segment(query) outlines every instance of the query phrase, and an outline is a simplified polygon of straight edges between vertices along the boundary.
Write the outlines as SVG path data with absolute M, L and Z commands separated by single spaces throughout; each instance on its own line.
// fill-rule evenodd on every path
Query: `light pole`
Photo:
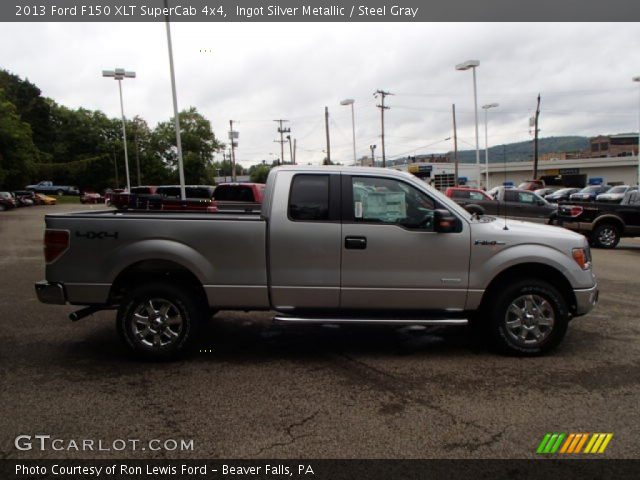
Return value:
M 345 106 L 351 105 L 352 128 L 353 151 L 353 155 L 354 165 L 358 164 L 357 163 L 356 152 L 355 128 L 355 120 L 354 107 L 355 99 L 345 99 L 340 102 L 340 105 Z
M 374 144 L 370 146 L 371 153 L 372 165 L 370 166 L 375 167 L 375 158 L 374 154 L 376 147 L 376 145 Z
M 488 110 L 492 108 L 496 108 L 500 105 L 497 103 L 492 103 L 490 104 L 486 104 L 482 106 L 485 112 L 485 189 L 489 190 L 489 169 L 488 136 Z
M 640 106 L 639 109 L 639 123 L 638 144 L 638 150 L 637 154 L 638 164 L 638 184 L 640 187 Z M 640 76 L 636 76 L 631 79 L 635 82 L 640 82 Z
M 476 159 L 477 175 L 478 187 L 480 184 L 481 175 L 480 168 L 479 139 L 478 114 L 477 89 L 476 69 L 481 63 L 477 60 L 469 60 L 455 66 L 456 70 L 463 71 L 472 69 L 473 73 L 474 104 L 475 120 L 475 129 L 476 151 Z
M 136 78 L 136 72 L 126 71 L 122 68 L 117 68 L 113 70 L 102 70 L 102 76 L 105 77 L 113 78 L 118 81 L 120 103 L 121 111 L 122 125 L 123 139 L 125 162 L 126 181 L 127 185 L 127 192 L 131 191 L 127 146 L 126 133 L 125 118 L 123 106 L 122 86 L 121 81 L 125 78 Z
M 171 81 L 174 116 L 174 124 L 176 135 L 176 144 L 178 160 L 178 167 L 181 196 L 181 200 L 186 200 L 185 179 L 184 175 L 183 158 L 181 139 L 181 132 L 177 96 L 177 89 L 176 85 L 174 64 L 169 14 L 165 15 L 165 17 L 167 42 Z M 168 4 L 168 0 L 164 0 L 165 11 L 169 12 Z

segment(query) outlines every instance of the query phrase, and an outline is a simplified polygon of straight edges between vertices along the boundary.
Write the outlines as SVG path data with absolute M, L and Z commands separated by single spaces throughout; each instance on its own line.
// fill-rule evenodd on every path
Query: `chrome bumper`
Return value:
M 57 304 L 62 305 L 66 304 L 66 297 L 63 285 L 58 283 L 50 283 L 46 281 L 41 281 L 35 283 L 35 288 L 37 296 L 40 302 L 50 304 Z
M 596 306 L 598 299 L 599 292 L 597 284 L 593 287 L 588 289 L 578 289 L 574 290 L 574 294 L 576 299 L 576 309 L 575 316 L 579 316 L 587 314 L 591 310 Z

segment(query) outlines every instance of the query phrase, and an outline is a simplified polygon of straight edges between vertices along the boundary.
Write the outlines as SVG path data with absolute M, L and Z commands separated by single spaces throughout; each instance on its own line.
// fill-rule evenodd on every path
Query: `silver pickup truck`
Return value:
M 562 228 L 470 214 L 454 202 L 412 175 L 392 170 L 372 168 L 284 166 L 271 170 L 260 214 L 242 214 L 170 212 L 100 211 L 47 215 L 45 235 L 46 280 L 35 284 L 40 302 L 87 306 L 70 316 L 75 320 L 102 309 L 117 308 L 117 331 L 131 350 L 147 357 L 169 357 L 185 351 L 198 335 L 198 327 L 217 310 L 275 310 L 274 322 L 281 324 L 307 324 L 474 325 L 473 331 L 485 334 L 497 348 L 510 354 L 533 355 L 550 351 L 564 338 L 570 318 L 586 314 L 597 304 L 598 290 L 585 237 Z

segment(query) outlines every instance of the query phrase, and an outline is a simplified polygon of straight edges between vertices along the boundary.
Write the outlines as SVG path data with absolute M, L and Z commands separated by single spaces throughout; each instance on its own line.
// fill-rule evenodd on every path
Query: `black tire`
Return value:
M 601 223 L 596 226 L 591 235 L 591 243 L 595 248 L 611 249 L 616 247 L 620 240 L 620 231 L 619 227 L 611 223 Z
M 5 205 L 1 204 L 0 205 L 0 211 L 5 211 L 6 209 Z
M 176 358 L 188 351 L 195 340 L 209 308 L 191 290 L 166 283 L 157 282 L 137 287 L 127 294 L 117 312 L 116 327 L 120 337 L 128 348 L 136 355 L 143 358 L 158 360 Z M 151 314 L 148 306 L 150 301 L 155 314 Z M 162 315 L 163 307 L 167 307 L 167 311 Z M 175 324 L 179 315 L 180 325 Z M 140 320 L 146 316 L 148 321 Z
M 541 280 L 535 279 L 526 279 L 503 286 L 488 304 L 487 311 L 488 315 L 487 334 L 493 346 L 499 351 L 506 354 L 517 356 L 537 356 L 553 350 L 563 339 L 567 331 L 569 320 L 569 314 L 566 301 L 554 286 Z M 513 304 L 517 308 L 523 306 L 520 311 L 524 312 L 528 311 L 531 315 L 523 315 L 524 320 L 519 321 L 522 327 L 518 329 L 517 316 L 511 309 Z M 529 308 L 525 305 L 528 300 Z M 536 338 L 539 333 L 541 338 Z

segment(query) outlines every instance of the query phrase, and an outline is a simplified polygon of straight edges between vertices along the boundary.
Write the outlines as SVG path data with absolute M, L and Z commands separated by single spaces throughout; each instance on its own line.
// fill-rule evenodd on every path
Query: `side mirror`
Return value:
M 438 233 L 446 233 L 459 232 L 461 229 L 461 223 L 459 219 L 447 210 L 441 209 L 436 209 L 434 212 L 434 231 Z

